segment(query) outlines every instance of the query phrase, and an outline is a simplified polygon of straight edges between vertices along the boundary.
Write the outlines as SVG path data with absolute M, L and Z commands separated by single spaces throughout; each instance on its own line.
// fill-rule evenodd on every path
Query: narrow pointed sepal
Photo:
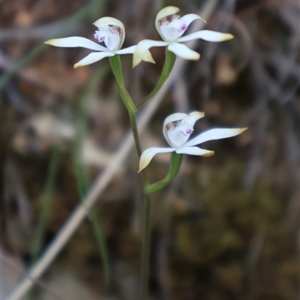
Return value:
M 186 25 L 187 27 L 194 21 L 199 19 L 205 23 L 207 23 L 206 20 L 205 20 L 198 15 L 196 14 L 188 14 L 180 18 Z
M 233 34 L 217 32 L 209 30 L 201 30 L 182 37 L 178 39 L 178 42 L 184 42 L 197 39 L 202 39 L 206 41 L 213 42 L 221 42 L 230 40 L 234 38 Z
M 168 46 L 168 50 L 172 52 L 179 57 L 189 60 L 197 60 L 200 58 L 200 54 L 193 50 L 192 50 L 185 45 L 184 44 L 176 43 L 172 43 Z
M 142 171 L 145 167 L 146 168 L 154 156 L 159 153 L 167 153 L 174 152 L 175 149 L 169 148 L 152 147 L 145 150 L 142 154 L 140 158 L 139 167 L 138 173 Z
M 108 49 L 88 39 L 81 37 L 73 36 L 75 37 L 70 37 L 54 39 L 51 39 L 43 43 L 54 46 L 59 47 L 64 47 L 71 48 L 80 47 L 98 51 L 108 51 Z
M 112 52 L 94 52 L 92 53 L 91 53 L 74 65 L 74 68 L 77 68 L 91 64 L 100 60 L 106 57 L 110 57 L 116 55 Z
M 134 53 L 136 49 L 136 45 L 135 45 L 133 46 L 132 46 L 125 48 L 115 51 L 115 53 L 120 55 L 125 54 L 132 54 Z
M 153 47 L 157 47 L 166 46 L 167 44 L 166 42 L 162 41 L 147 40 L 143 40 L 137 44 L 133 57 L 133 67 L 135 67 L 143 61 L 153 63 L 155 64 L 155 62 L 149 50 L 149 49 Z
M 198 156 L 209 157 L 214 155 L 214 151 L 207 150 L 196 147 L 188 147 L 184 146 L 176 150 L 176 153 L 181 154 L 195 155 Z
M 217 129 L 212 129 L 202 133 L 197 136 L 185 144 L 184 147 L 189 147 L 197 145 L 205 142 L 211 140 L 217 140 L 232 137 L 240 134 L 244 132 L 248 128 L 215 128 Z

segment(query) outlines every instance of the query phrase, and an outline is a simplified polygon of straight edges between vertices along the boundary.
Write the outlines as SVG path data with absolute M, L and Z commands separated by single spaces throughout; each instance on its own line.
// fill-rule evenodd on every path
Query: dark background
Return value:
M 174 112 L 199 110 L 205 112 L 205 118 L 196 123 L 195 133 L 214 127 L 250 127 L 246 132 L 235 138 L 206 143 L 202 147 L 216 152 L 212 158 L 185 157 L 180 173 L 168 188 L 154 195 L 150 289 L 153 299 L 191 300 L 268 299 L 299 299 L 299 17 L 299 1 L 269 1 L 215 1 L 206 29 L 234 33 L 235 40 L 216 44 L 198 40 L 195 50 L 202 54 L 198 62 L 189 62 L 166 95 L 141 138 L 143 148 L 166 144 L 162 137 L 161 127 L 165 117 Z M 103 16 L 112 16 L 121 20 L 126 28 L 125 48 L 146 38 L 159 39 L 154 26 L 155 15 L 165 5 L 179 6 L 182 14 L 203 12 L 212 1 L 149 1 L 127 0 L 112 1 L 54 0 L 11 0 L 1 2 L 1 139 L 2 225 L 1 232 L 3 295 L 7 295 L 25 274 L 36 257 L 33 248 L 40 256 L 80 201 L 77 167 L 84 171 L 80 180 L 87 180 L 86 187 L 91 186 L 95 178 L 108 163 L 129 127 L 128 116 L 118 95 L 117 88 L 106 59 L 89 66 L 74 70 L 73 65 L 91 51 L 83 49 L 68 49 L 46 46 L 42 42 L 50 38 L 76 35 L 93 39 L 94 21 Z M 137 299 L 141 247 L 142 197 L 141 178 L 137 173 L 138 157 L 133 151 L 99 199 L 95 206 L 107 245 L 112 276 L 109 285 L 105 287 L 102 261 L 90 221 L 86 219 L 26 299 Z M 154 47 L 151 51 L 157 65 L 142 62 L 136 69 L 131 69 L 131 55 L 121 56 L 126 84 L 137 103 L 148 93 L 158 80 L 164 59 L 164 50 Z M 168 170 L 168 156 L 158 156 L 148 167 L 151 180 L 159 180 Z M 41 247 L 35 246 L 38 227 L 43 233 Z

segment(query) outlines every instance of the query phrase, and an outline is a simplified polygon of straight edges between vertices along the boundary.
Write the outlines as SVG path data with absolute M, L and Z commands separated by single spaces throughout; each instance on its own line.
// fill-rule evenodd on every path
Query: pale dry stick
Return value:
M 26 274 L 25 270 L 24 269 L 22 265 L 21 267 L 21 262 L 15 260 L 15 258 L 10 256 L 0 247 L 0 259 L 1 261 L 0 266 L 0 270 L 5 273 L 7 271 L 11 274 L 13 274 L 13 278 L 18 275 L 22 274 L 22 275 Z M 40 280 L 36 280 L 35 283 L 41 288 L 42 288 L 46 295 L 53 296 L 53 299 L 60 300 L 68 300 L 59 295 L 50 288 L 45 283 Z M 7 275 L 7 277 L 3 274 L 2 278 L 0 285 L 0 300 L 4 299 L 3 296 L 5 297 L 7 292 L 8 288 L 5 284 L 10 285 L 9 279 L 11 275 Z M 6 270 L 9 268 L 10 270 Z M 12 273 L 10 271 L 14 272 Z
M 54 240 L 48 247 L 45 252 L 28 273 L 26 277 L 19 283 L 6 300 L 17 300 L 22 298 L 34 284 L 35 280 L 40 277 L 51 264 L 55 258 L 72 236 L 86 216 L 89 210 L 94 204 L 114 176 L 118 171 L 126 158 L 130 153 L 134 143 L 131 131 L 126 134 L 121 146 L 112 157 L 111 161 L 100 175 L 96 179 L 92 187 L 83 201 L 83 204 L 79 204 L 59 232 Z M 139 131 L 143 131 L 145 127 L 158 107 L 164 96 L 168 90 L 175 81 L 178 73 L 182 72 L 183 69 L 187 62 L 181 59 L 177 59 L 170 76 L 158 93 L 149 103 L 138 118 L 138 125 Z M 204 9 L 201 10 L 201 16 L 208 19 L 216 5 L 217 0 L 208 2 Z M 204 23 L 195 22 L 190 30 L 195 31 L 199 30 L 203 27 Z M 194 48 L 196 41 L 194 40 L 186 44 L 191 48 Z

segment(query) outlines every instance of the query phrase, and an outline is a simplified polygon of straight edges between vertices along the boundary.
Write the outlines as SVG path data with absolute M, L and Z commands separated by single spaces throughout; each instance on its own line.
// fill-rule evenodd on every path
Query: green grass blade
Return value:
M 46 226 L 48 222 L 51 213 L 51 209 L 55 182 L 57 175 L 61 157 L 61 153 L 62 151 L 60 145 L 57 145 L 53 150 L 52 156 L 48 172 L 47 179 L 45 187 L 44 194 L 41 200 L 41 210 L 34 240 L 33 240 L 31 253 L 32 257 L 31 256 L 31 261 L 33 264 L 36 260 L 43 246 L 45 234 Z
M 84 137 L 86 132 L 87 120 L 87 113 L 85 104 L 90 89 L 92 90 L 99 82 L 107 72 L 109 69 L 108 65 L 100 69 L 92 78 L 86 93 L 83 94 L 80 100 L 80 106 L 78 116 L 76 122 L 76 136 L 74 146 L 74 168 L 76 181 L 79 194 L 82 199 L 87 191 L 90 185 L 89 175 L 87 170 L 82 164 L 80 160 L 80 155 Z M 103 270 L 106 286 L 109 282 L 110 276 L 110 270 L 108 252 L 106 246 L 102 228 L 95 209 L 93 207 L 90 211 L 89 216 L 92 223 L 93 232 L 95 236 L 97 244 L 103 264 Z

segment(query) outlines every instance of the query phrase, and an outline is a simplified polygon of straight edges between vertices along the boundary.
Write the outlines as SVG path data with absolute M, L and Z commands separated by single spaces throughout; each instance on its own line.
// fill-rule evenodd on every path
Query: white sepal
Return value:
M 154 147 L 153 148 L 149 148 L 145 150 L 142 154 L 140 158 L 139 167 L 139 171 L 137 172 L 141 172 L 144 168 L 146 168 L 154 156 L 159 153 L 167 153 L 174 152 L 175 149 L 170 148 L 166 148 Z
M 108 49 L 88 39 L 81 37 L 73 36 L 75 37 L 70 37 L 54 39 L 49 40 L 43 43 L 50 45 L 58 47 L 65 47 L 70 48 L 77 47 L 81 47 L 93 50 L 102 51 L 108 51 Z
M 135 52 L 136 46 L 136 45 L 129 47 L 118 50 L 114 53 L 118 54 L 133 54 Z
M 200 54 L 193 50 L 192 50 L 185 45 L 183 44 L 177 43 L 173 43 L 168 46 L 168 50 L 172 52 L 179 57 L 189 60 L 197 60 L 200 58 Z
M 152 47 L 157 47 L 166 46 L 167 44 L 166 42 L 162 41 L 146 40 L 142 40 L 142 41 L 138 43 L 135 51 L 133 57 L 133 67 L 137 66 L 142 60 L 147 62 L 154 63 L 155 63 L 151 54 L 148 50 Z
M 208 157 L 214 155 L 214 151 L 207 150 L 196 147 L 188 147 L 184 146 L 176 150 L 176 153 L 181 154 L 195 155 L 200 156 Z
M 227 138 L 235 136 L 240 134 L 246 130 L 248 128 L 215 128 L 217 129 L 212 129 L 202 133 L 197 136 L 191 140 L 187 142 L 184 146 L 186 147 L 193 146 L 203 143 L 210 140 L 215 140 Z
M 76 68 L 88 65 L 98 61 L 106 57 L 111 57 L 115 55 L 114 53 L 110 52 L 95 52 L 91 53 L 85 57 L 73 66 Z
M 233 38 L 234 38 L 232 34 L 226 33 L 217 32 L 208 30 L 201 30 L 179 38 L 178 41 L 179 42 L 184 42 L 197 39 L 202 39 L 206 41 L 215 42 L 220 42 L 229 40 Z

